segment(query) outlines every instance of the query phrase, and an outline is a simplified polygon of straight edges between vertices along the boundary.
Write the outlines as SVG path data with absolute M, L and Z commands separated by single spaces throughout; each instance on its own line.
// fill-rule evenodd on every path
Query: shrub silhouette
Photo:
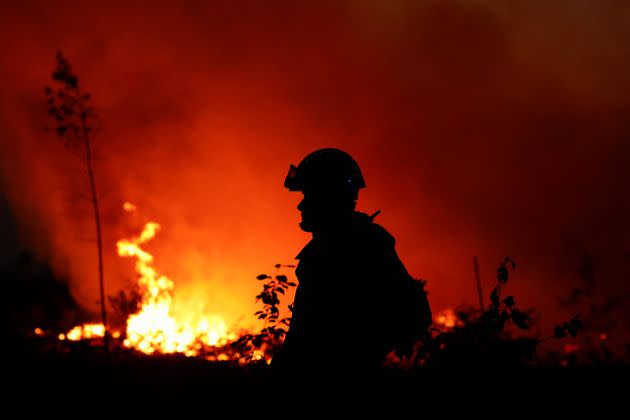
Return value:
M 510 270 L 516 270 L 516 262 L 508 256 L 501 261 L 496 271 L 497 283 L 489 295 L 490 304 L 485 311 L 460 311 L 457 315 L 459 323 L 450 331 L 442 331 L 436 327 L 432 328 L 434 334 L 429 338 L 417 343 L 414 354 L 409 358 L 398 359 L 390 355 L 389 365 L 408 368 L 421 366 L 430 368 L 449 369 L 529 365 L 536 362 L 536 348 L 542 342 L 549 339 L 561 339 L 568 336 L 575 337 L 583 326 L 579 315 L 565 322 L 555 326 L 553 335 L 543 339 L 528 337 L 514 337 L 510 328 L 512 326 L 521 331 L 529 331 L 534 322 L 531 311 L 526 311 L 518 308 L 516 298 L 510 294 L 504 298 L 502 294 L 510 278 Z
M 257 280 L 264 282 L 262 291 L 256 297 L 256 302 L 262 303 L 262 309 L 255 313 L 258 319 L 264 321 L 263 327 L 259 333 L 253 334 L 245 334 L 231 345 L 238 349 L 241 354 L 245 354 L 247 361 L 255 361 L 255 352 L 258 351 L 262 361 L 262 353 L 271 358 L 281 345 L 290 324 L 290 317 L 286 317 L 280 318 L 280 295 L 284 295 L 289 288 L 296 286 L 296 283 L 288 280 L 287 276 L 278 272 L 282 268 L 294 268 L 294 265 L 289 265 L 275 264 L 276 271 L 274 275 L 261 274 L 257 276 Z M 287 306 L 292 312 L 292 305 Z

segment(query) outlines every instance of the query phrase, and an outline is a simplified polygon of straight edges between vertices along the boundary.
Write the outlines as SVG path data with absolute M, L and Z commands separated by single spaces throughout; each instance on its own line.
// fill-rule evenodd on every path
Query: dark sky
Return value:
M 43 85 L 49 82 L 58 48 L 70 59 L 84 89 L 92 93 L 101 121 L 97 136 L 97 172 L 105 216 L 106 270 L 111 291 L 134 279 L 132 266 L 114 255 L 115 240 L 134 233 L 148 219 L 162 223 L 162 230 L 151 246 L 158 267 L 174 279 L 181 296 L 234 321 L 253 312 L 254 277 L 278 262 L 289 263 L 309 238 L 298 227 L 297 196 L 281 188 L 288 166 L 318 147 L 338 147 L 351 153 L 363 168 L 368 188 L 361 192 L 358 208 L 367 212 L 383 210 L 377 220 L 397 238 L 397 249 L 412 275 L 428 279 L 434 310 L 476 301 L 471 257 L 479 255 L 484 285 L 489 291 L 498 261 L 508 254 L 519 263 L 510 287 L 522 305 L 547 311 L 549 323 L 565 315 L 554 306 L 557 296 L 566 294 L 575 283 L 579 258 L 585 253 L 596 254 L 605 293 L 627 296 L 630 258 L 630 176 L 630 3 L 623 1 L 489 1 L 353 1 L 320 2 L 154 2 L 150 7 L 129 2 L 18 2 L 2 6 L 0 134 L 2 248 L 10 251 L 12 236 L 50 260 L 59 272 L 69 276 L 74 294 L 89 307 L 96 300 L 96 271 L 89 203 L 82 198 L 88 191 L 78 157 L 43 130 L 47 122 Z M 138 204 L 139 214 L 131 216 L 120 211 L 125 200 Z

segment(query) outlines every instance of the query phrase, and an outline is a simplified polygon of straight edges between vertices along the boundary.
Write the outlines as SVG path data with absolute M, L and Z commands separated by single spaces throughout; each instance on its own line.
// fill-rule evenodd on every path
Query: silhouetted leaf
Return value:
M 68 75 L 66 81 L 71 87 L 76 88 L 78 85 L 78 77 L 74 75 Z
M 567 336 L 567 333 L 565 327 L 564 329 L 562 325 L 556 325 L 554 328 L 554 337 L 557 338 L 563 338 Z
M 579 318 L 580 315 L 577 315 L 577 316 L 573 318 L 569 321 L 570 325 L 574 326 L 575 328 L 579 329 L 583 327 L 583 323 L 582 322 Z
M 292 287 L 296 286 L 296 283 L 294 282 L 287 282 L 287 285 Z
M 491 293 L 490 299 L 493 306 L 498 306 L 499 304 L 499 291 L 498 287 L 495 287 Z
M 274 266 L 277 270 L 278 269 L 281 267 L 281 264 L 277 263 L 279 264 L 275 264 Z
M 514 296 L 507 296 L 503 301 L 504 304 L 509 308 L 513 307 L 515 304 L 515 300 Z
M 67 126 L 63 125 L 58 125 L 56 129 L 58 135 L 62 136 L 63 135 L 64 135 L 67 130 Z
M 286 283 L 287 282 L 287 278 L 286 275 L 278 275 L 277 274 L 276 279 L 279 281 L 283 283 Z
M 53 106 L 48 109 L 48 114 L 52 115 L 56 115 L 57 111 L 56 107 Z
M 569 320 L 568 325 L 566 329 L 568 332 L 572 337 L 576 337 L 578 331 L 583 327 L 583 323 L 582 322 L 578 317 L 579 315 Z
M 508 272 L 507 268 L 503 265 L 501 265 L 497 270 L 497 278 L 499 282 L 504 284 L 507 283 L 508 279 Z
M 517 309 L 513 309 L 511 315 L 512 322 L 520 329 L 528 329 L 531 318 L 525 313 Z
M 259 280 L 263 280 L 271 278 L 271 277 L 265 274 L 261 274 L 256 277 Z

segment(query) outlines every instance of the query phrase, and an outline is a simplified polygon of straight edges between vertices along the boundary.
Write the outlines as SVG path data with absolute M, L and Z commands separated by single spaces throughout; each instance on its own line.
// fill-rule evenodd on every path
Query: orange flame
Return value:
M 138 283 L 144 293 L 140 312 L 129 317 L 127 321 L 127 338 L 124 342 L 125 346 L 134 348 L 147 354 L 160 353 L 183 353 L 189 356 L 196 356 L 204 346 L 215 346 L 224 344 L 237 337 L 233 334 L 228 332 L 228 328 L 222 319 L 215 315 L 199 315 L 190 320 L 184 321 L 175 318 L 171 312 L 173 297 L 174 281 L 159 272 L 153 267 L 154 257 L 140 246 L 153 239 L 160 227 L 156 222 L 148 222 L 138 237 L 117 241 L 118 255 L 122 257 L 132 257 L 136 259 L 136 264 L 135 268 L 138 275 Z
M 188 356 L 198 356 L 205 347 L 221 346 L 237 338 L 235 334 L 231 333 L 221 317 L 214 315 L 197 315 L 189 317 L 185 320 L 177 319 L 172 313 L 174 281 L 156 270 L 153 265 L 154 257 L 140 246 L 154 238 L 161 226 L 156 222 L 147 222 L 139 236 L 129 239 L 123 239 L 117 242 L 117 251 L 119 256 L 136 258 L 135 270 L 138 275 L 138 284 L 143 294 L 140 311 L 127 319 L 126 334 L 127 338 L 122 342 L 124 346 L 136 349 L 146 354 L 163 353 L 183 353 Z M 103 324 L 85 324 L 73 328 L 65 334 L 59 334 L 58 339 L 74 341 L 104 337 L 105 331 Z M 134 212 L 137 206 L 126 201 L 123 206 L 125 211 Z M 112 337 L 118 339 L 121 335 L 120 331 L 112 331 Z M 228 356 L 221 354 L 217 360 L 226 360 Z

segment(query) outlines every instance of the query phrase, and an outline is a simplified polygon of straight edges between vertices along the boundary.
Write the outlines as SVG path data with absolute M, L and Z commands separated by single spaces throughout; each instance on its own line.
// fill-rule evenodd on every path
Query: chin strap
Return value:
M 373 221 L 375 217 L 379 215 L 381 212 L 381 210 L 379 210 L 377 211 L 370 216 L 369 217 L 370 220 Z

